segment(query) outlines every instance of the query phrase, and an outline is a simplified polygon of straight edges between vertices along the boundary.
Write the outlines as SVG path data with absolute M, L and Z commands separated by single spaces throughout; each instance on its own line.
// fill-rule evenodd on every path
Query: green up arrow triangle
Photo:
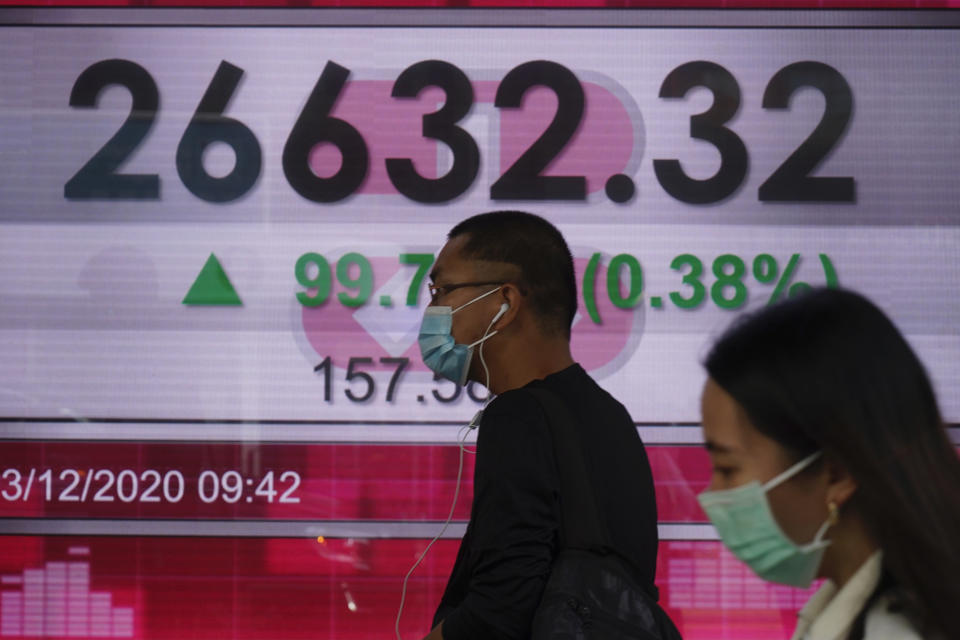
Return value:
M 222 266 L 215 255 L 211 253 L 207 261 L 182 301 L 183 305 L 232 305 L 237 306 L 243 304 Z

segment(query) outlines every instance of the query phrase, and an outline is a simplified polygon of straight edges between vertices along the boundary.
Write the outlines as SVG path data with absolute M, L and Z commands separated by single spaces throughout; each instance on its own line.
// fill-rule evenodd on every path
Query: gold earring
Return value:
M 827 506 L 829 511 L 828 520 L 829 526 L 835 526 L 839 520 L 839 512 L 838 505 L 834 501 L 830 501 Z

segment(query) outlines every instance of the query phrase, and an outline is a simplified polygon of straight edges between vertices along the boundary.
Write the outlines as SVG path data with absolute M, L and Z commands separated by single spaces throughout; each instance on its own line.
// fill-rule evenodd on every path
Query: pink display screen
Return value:
M 0 638 L 179 640 L 393 639 L 404 576 L 435 536 L 441 536 L 409 580 L 399 640 L 418 640 L 428 633 L 470 515 L 477 434 L 464 429 L 489 396 L 478 382 L 462 388 L 436 377 L 422 362 L 417 338 L 436 255 L 454 224 L 482 211 L 521 208 L 548 218 L 565 235 L 573 255 L 578 308 L 571 329 L 572 355 L 595 380 L 627 408 L 647 449 L 658 507 L 660 601 L 687 640 L 788 639 L 809 592 L 763 583 L 725 549 L 696 501 L 712 474 L 699 425 L 704 353 L 716 335 L 738 316 L 818 285 L 861 290 L 887 312 L 927 366 L 954 443 L 960 445 L 960 296 L 953 295 L 960 270 L 960 119 L 960 16 L 943 12 L 637 11 L 511 9 L 469 10 L 194 8 L 131 1 L 165 8 L 0 7 Z M 317 3 L 263 0 L 262 7 Z

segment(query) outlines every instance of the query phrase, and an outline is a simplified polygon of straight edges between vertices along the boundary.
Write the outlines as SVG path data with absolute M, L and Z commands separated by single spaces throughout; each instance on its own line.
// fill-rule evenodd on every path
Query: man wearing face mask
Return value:
M 425 363 L 438 374 L 461 385 L 470 380 L 485 384 L 496 397 L 486 406 L 479 424 L 471 518 L 427 640 L 518 640 L 530 638 L 532 621 L 559 550 L 563 493 L 548 420 L 532 389 L 544 389 L 554 393 L 576 432 L 596 507 L 597 527 L 607 532 L 609 551 L 629 567 L 638 581 L 653 586 L 657 551 L 656 504 L 648 459 L 634 424 L 624 407 L 595 383 L 570 355 L 570 331 L 576 311 L 576 284 L 571 254 L 560 232 L 543 218 L 522 212 L 502 211 L 473 216 L 454 227 L 431 272 L 431 305 L 425 313 L 419 342 Z

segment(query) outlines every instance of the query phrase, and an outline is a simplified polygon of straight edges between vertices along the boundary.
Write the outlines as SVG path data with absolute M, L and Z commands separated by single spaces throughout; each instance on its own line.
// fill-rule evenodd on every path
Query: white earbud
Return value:
M 490 323 L 492 325 L 504 315 L 509 309 L 509 304 L 505 302 L 501 305 L 499 310 Z

